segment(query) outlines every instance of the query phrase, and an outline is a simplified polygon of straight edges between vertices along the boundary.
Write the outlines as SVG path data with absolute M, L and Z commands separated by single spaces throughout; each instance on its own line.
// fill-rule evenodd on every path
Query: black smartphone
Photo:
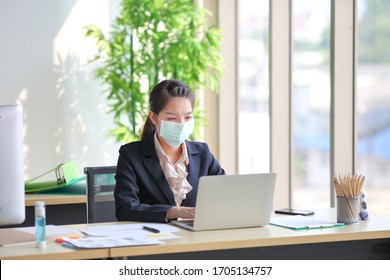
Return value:
M 296 215 L 300 215 L 307 216 L 314 215 L 314 211 L 308 210 L 303 210 L 288 208 L 285 208 L 281 209 L 275 210 L 275 213 L 278 214 Z

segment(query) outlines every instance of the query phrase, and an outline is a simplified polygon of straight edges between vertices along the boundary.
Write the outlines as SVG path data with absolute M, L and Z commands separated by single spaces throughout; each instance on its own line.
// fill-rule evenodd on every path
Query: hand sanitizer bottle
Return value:
M 35 204 L 35 222 L 36 242 L 36 247 L 38 248 L 42 248 L 46 247 L 46 234 L 45 230 L 46 224 L 46 219 L 45 202 L 43 201 L 36 201 Z

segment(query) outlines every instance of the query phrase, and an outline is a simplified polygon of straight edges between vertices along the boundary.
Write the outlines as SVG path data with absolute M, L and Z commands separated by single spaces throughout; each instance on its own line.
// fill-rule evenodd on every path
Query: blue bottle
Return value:
M 36 201 L 35 204 L 35 223 L 36 243 L 36 247 L 38 248 L 42 248 L 46 247 L 46 233 L 45 229 L 46 225 L 46 219 L 45 202 L 43 201 Z

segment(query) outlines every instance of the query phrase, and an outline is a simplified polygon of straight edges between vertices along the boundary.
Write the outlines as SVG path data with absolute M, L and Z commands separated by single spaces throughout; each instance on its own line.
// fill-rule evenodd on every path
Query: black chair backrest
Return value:
M 114 198 L 115 180 L 116 166 L 100 166 L 98 167 L 85 167 L 84 172 L 87 176 L 87 219 L 88 223 L 108 222 L 117 221 L 115 214 L 115 202 Z

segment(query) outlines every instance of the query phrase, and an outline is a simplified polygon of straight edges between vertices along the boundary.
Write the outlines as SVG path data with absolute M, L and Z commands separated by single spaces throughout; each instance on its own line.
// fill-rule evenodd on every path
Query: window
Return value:
M 319 208 L 334 205 L 334 194 L 331 182 L 332 172 L 352 172 L 366 176 L 365 188 L 367 194 L 370 213 L 390 216 L 390 93 L 390 39 L 387 35 L 390 31 L 388 16 L 390 12 L 390 2 L 371 0 L 322 1 L 246 0 L 230 0 L 219 6 L 223 29 L 228 31 L 228 78 L 223 81 L 220 99 L 224 101 L 220 109 L 220 126 L 225 126 L 220 138 L 221 153 L 239 155 L 223 158 L 239 173 L 278 172 L 274 207 Z M 227 130 L 225 116 L 234 116 Z M 357 34 L 351 33 L 354 20 L 357 24 Z M 225 100 L 238 103 L 233 106 Z M 357 66 L 355 62 L 354 50 L 357 55 Z
M 356 103 L 358 141 L 357 142 L 357 173 L 366 176 L 364 188 L 367 192 L 368 210 L 379 215 L 386 213 L 390 215 L 390 98 L 389 90 L 390 86 L 390 40 L 388 35 L 390 31 L 390 23 L 387 18 L 390 13 L 390 1 L 359 0 L 358 5 L 358 65 L 356 83 L 357 94 Z
M 291 96 L 292 104 L 291 115 L 292 137 L 292 197 L 292 207 L 328 207 L 330 203 L 329 189 L 330 181 L 329 175 L 330 171 L 330 1 L 314 1 L 294 0 L 292 8 L 292 81 Z
M 269 102 L 268 47 L 269 13 L 269 0 L 240 0 L 238 4 L 238 57 L 239 61 L 238 66 L 238 77 L 239 107 L 238 126 L 239 132 L 238 136 L 239 150 L 239 173 L 257 173 L 269 171 Z

